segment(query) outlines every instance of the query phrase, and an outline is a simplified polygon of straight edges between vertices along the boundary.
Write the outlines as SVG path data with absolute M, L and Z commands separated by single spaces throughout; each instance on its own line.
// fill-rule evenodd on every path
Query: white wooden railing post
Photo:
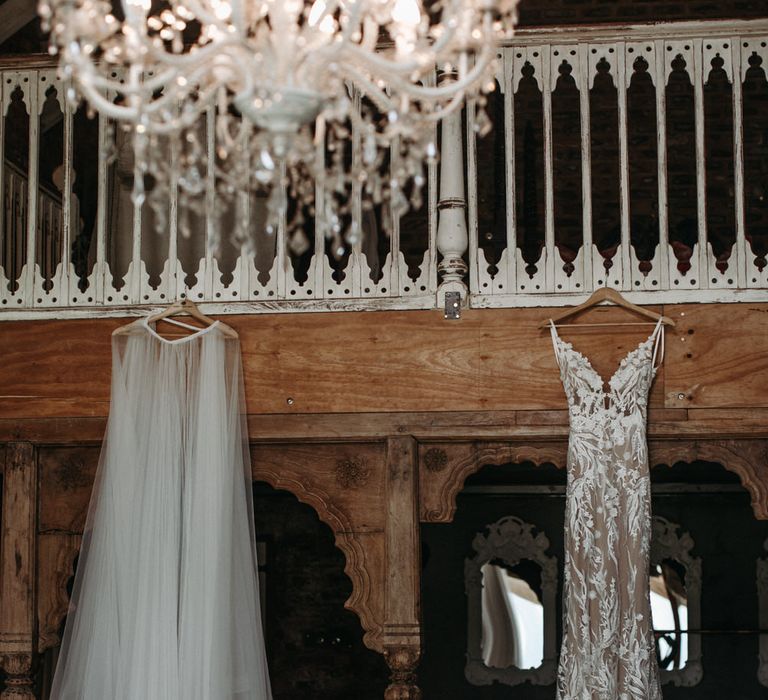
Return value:
M 463 302 L 467 297 L 467 286 L 464 280 L 469 269 L 463 257 L 468 248 L 468 231 L 466 217 L 467 206 L 464 183 L 463 144 L 461 113 L 455 112 L 441 121 L 441 144 L 440 181 L 438 209 L 437 249 L 442 258 L 438 265 L 441 281 L 437 290 L 437 300 L 438 308 L 445 307 L 445 293 L 450 292 L 458 292 Z

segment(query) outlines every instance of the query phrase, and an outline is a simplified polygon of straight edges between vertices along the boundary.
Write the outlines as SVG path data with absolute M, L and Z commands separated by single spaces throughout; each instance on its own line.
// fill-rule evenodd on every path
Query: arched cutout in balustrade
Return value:
M 715 269 L 722 274 L 727 274 L 732 280 L 736 274 L 735 266 L 731 265 L 732 251 L 736 241 L 734 150 L 734 126 L 732 100 L 733 88 L 727 72 L 724 68 L 725 62 L 719 52 L 710 62 L 710 69 L 703 87 L 705 134 L 706 200 L 706 219 L 707 239 L 715 258 Z
M 74 225 L 70 232 L 71 258 L 76 280 L 76 289 L 69 288 L 73 304 L 81 297 L 77 292 L 84 295 L 89 288 L 97 254 L 97 225 L 99 202 L 99 159 L 93 155 L 99 153 L 102 133 L 99 120 L 90 114 L 86 105 L 81 104 L 73 115 L 72 160 L 72 182 L 71 219 Z M 104 158 L 107 154 L 100 154 L 99 158 Z
M 13 88 L 6 102 L 4 121 L 3 165 L 7 191 L 3 204 L 3 235 L 2 264 L 5 276 L 8 281 L 8 290 L 13 293 L 19 292 L 23 282 L 21 278 L 27 256 L 27 233 L 29 161 L 29 140 L 18 135 L 27 135 L 29 128 L 28 90 L 29 86 L 13 85 L 9 77 L 6 81 L 6 89 Z
M 638 269 L 642 275 L 647 276 L 653 268 L 659 242 L 658 187 L 658 171 L 656 91 L 646 58 L 639 56 L 632 62 L 632 73 L 627 92 L 627 129 L 630 224 L 630 241 L 638 261 Z
M 592 87 L 590 91 L 591 178 L 592 188 L 591 196 L 592 210 L 593 242 L 601 257 L 603 270 L 594 270 L 599 279 L 598 284 L 602 284 L 614 264 L 621 265 L 616 255 L 621 241 L 618 107 L 618 93 L 612 73 L 612 66 L 604 56 L 596 65 L 596 72 L 592 77 Z
M 45 90 L 39 113 L 38 188 L 38 206 L 36 250 L 35 260 L 42 280 L 42 289 L 49 293 L 53 287 L 53 277 L 57 274 L 61 263 L 64 243 L 63 236 L 63 227 L 62 192 L 64 188 L 64 118 L 59 92 L 56 86 L 51 85 Z
M 534 66 L 527 60 L 520 69 L 522 76 L 514 96 L 515 126 L 515 156 L 516 232 L 517 246 L 526 265 L 525 270 L 531 280 L 538 273 L 545 244 L 545 197 L 543 111 L 543 95 Z
M 484 257 L 480 259 L 479 264 L 485 266 L 493 279 L 498 271 L 497 266 L 507 245 L 507 198 L 504 98 L 497 82 L 497 88 L 487 96 L 486 114 L 489 120 L 489 130 L 483 134 L 478 134 L 475 141 L 477 169 L 477 228 L 478 246 L 483 251 Z
M 676 268 L 684 277 L 692 268 L 691 260 L 694 255 L 698 241 L 698 227 L 696 167 L 696 139 L 694 90 L 686 59 L 679 53 L 671 62 L 672 71 L 669 75 L 666 90 L 667 175 L 669 243 L 677 261 Z
M 768 265 L 768 166 L 768 141 L 765 136 L 768 131 L 768 83 L 762 55 L 754 51 L 748 58 L 749 67 L 746 72 L 743 87 L 743 137 L 745 198 L 745 233 L 752 255 L 752 263 L 761 273 Z
M 555 243 L 560 259 L 557 263 L 569 278 L 575 271 L 574 262 L 583 246 L 583 201 L 582 188 L 580 92 L 573 75 L 574 67 L 564 58 L 557 69 L 558 75 L 552 95 L 553 190 L 554 194 L 554 225 Z

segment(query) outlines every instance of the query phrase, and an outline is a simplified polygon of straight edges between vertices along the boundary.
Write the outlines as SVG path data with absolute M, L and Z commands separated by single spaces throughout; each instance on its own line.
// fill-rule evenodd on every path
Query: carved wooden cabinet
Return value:
M 420 598 L 420 522 L 449 522 L 465 479 L 483 466 L 528 461 L 565 466 L 567 437 L 561 426 L 538 426 L 535 436 L 529 425 L 522 437 L 517 429 L 505 426 L 495 430 L 508 433 L 506 440 L 469 440 L 427 439 L 418 433 L 436 431 L 434 419 L 425 427 L 422 415 L 401 416 L 408 432 L 378 440 L 363 437 L 360 425 L 349 425 L 344 432 L 357 433 L 358 439 L 293 439 L 252 443 L 253 476 L 308 503 L 331 529 L 346 561 L 345 571 L 352 582 L 352 593 L 345 605 L 359 616 L 366 646 L 384 655 L 391 672 L 386 700 L 421 698 L 415 675 L 421 654 Z M 33 698 L 35 664 L 41 653 L 59 644 L 59 630 L 68 606 L 67 584 L 79 546 L 99 452 L 98 443 L 68 445 L 51 433 L 45 441 L 7 441 L 3 451 L 2 611 L 0 615 L 0 652 L 8 683 L 2 698 Z M 768 438 L 741 437 L 724 440 L 651 438 L 650 446 L 653 464 L 670 464 L 697 459 L 716 461 L 737 474 L 751 495 L 755 517 L 768 518 Z M 450 416 L 442 416 L 444 433 L 449 431 Z M 86 432 L 96 426 L 81 425 Z

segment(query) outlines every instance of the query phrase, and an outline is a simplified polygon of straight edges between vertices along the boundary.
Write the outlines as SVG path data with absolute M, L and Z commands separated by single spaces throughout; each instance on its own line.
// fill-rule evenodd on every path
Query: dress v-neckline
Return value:
M 597 388 L 605 397 L 610 397 L 613 392 L 613 381 L 634 355 L 653 343 L 660 329 L 662 319 L 659 319 L 658 323 L 648 338 L 641 342 L 621 359 L 617 367 L 607 381 L 603 377 L 594 367 L 588 357 L 580 351 L 573 347 L 572 343 L 563 340 L 560 336 L 553 322 L 550 321 L 551 328 L 553 336 L 561 346 L 575 355 L 581 360 L 599 386 Z

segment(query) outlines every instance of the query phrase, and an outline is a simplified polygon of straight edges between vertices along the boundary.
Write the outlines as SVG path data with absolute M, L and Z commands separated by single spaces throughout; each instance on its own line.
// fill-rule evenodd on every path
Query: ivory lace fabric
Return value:
M 271 695 L 261 627 L 247 432 L 242 421 L 244 407 L 239 342 L 218 323 L 174 341 L 160 337 L 145 319 L 132 323 L 112 336 L 113 365 L 110 416 L 88 514 L 67 623 L 51 696 L 55 700 L 269 700 Z
M 557 683 L 557 700 L 656 700 L 662 698 L 651 621 L 649 582 L 649 560 L 651 529 L 650 480 L 646 436 L 647 397 L 656 372 L 655 361 L 663 355 L 663 329 L 660 321 L 651 336 L 625 357 L 604 390 L 604 383 L 587 358 L 559 337 L 552 323 L 552 338 L 569 407 L 570 428 L 565 523 L 565 573 L 563 597 L 564 628 Z

